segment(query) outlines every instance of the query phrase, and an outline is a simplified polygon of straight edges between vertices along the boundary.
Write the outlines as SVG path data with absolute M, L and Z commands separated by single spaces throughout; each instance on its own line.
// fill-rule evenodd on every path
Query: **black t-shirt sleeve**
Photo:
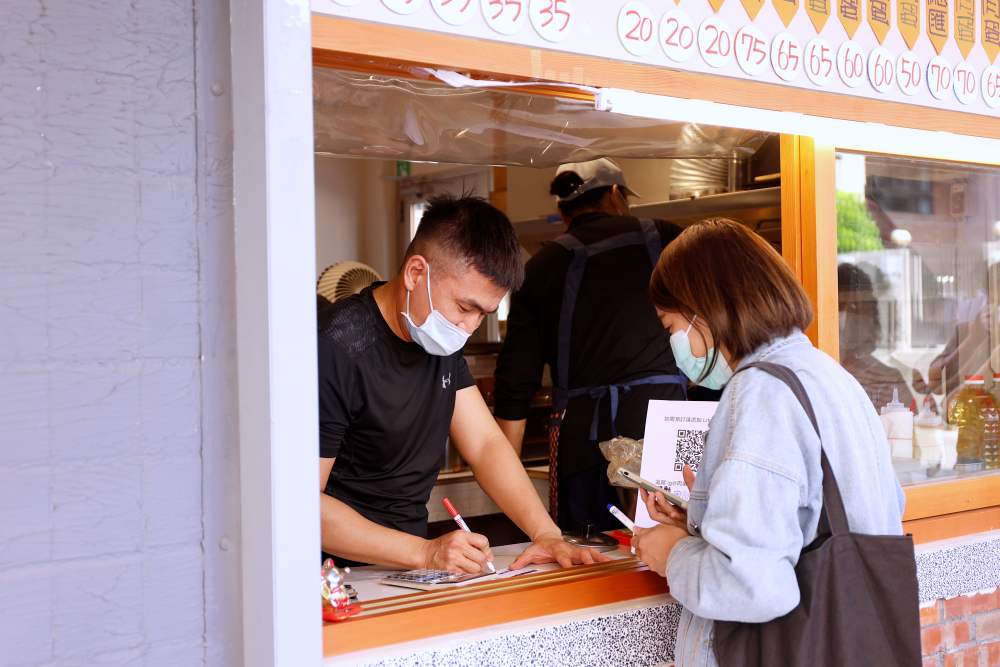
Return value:
M 544 250 L 527 264 L 525 280 L 520 290 L 512 295 L 505 339 L 498 359 L 495 378 L 494 415 L 499 418 L 514 421 L 525 419 L 528 415 L 532 398 L 540 385 L 545 363 L 543 323 L 540 316 L 546 272 L 543 262 L 548 253 Z
M 319 437 L 321 458 L 335 458 L 339 452 L 347 431 L 357 411 L 355 400 L 356 379 L 354 363 L 337 343 L 320 333 L 318 341 L 319 397 Z
M 456 392 L 474 385 L 475 381 L 472 375 L 467 362 L 461 352 L 456 354 Z

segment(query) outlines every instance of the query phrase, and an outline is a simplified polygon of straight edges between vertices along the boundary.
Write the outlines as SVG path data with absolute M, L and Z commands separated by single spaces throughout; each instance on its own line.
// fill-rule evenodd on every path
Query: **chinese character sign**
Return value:
M 890 29 L 891 17 L 891 6 L 889 0 L 868 0 L 868 22 L 880 44 L 884 43 L 886 37 Z
M 954 26 L 956 42 L 964 59 L 968 57 L 976 41 L 975 10 L 975 0 L 954 0 Z
M 853 38 L 860 24 L 861 19 L 860 12 L 861 14 L 860 0 L 836 0 L 837 6 L 837 13 L 849 39 Z
M 982 43 L 991 64 L 996 63 L 997 56 L 1000 51 L 1000 0 L 983 0 L 982 10 Z
M 919 0 L 897 0 L 897 26 L 908 48 L 913 49 L 917 42 L 920 31 L 920 4 Z
M 806 7 L 807 13 L 817 33 L 821 32 L 825 26 L 830 16 L 831 9 L 829 0 L 806 0 Z
M 940 55 L 949 37 L 949 4 L 948 0 L 926 0 L 926 14 L 927 18 L 926 23 L 927 34 L 934 47 L 936 52 Z

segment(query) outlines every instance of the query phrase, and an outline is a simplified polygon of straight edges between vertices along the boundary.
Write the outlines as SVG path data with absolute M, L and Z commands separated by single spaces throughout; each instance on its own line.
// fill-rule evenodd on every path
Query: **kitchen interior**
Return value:
M 427 199 L 440 194 L 474 194 L 484 197 L 506 212 L 517 231 L 525 260 L 565 230 L 548 189 L 558 164 L 610 156 L 622 167 L 630 187 L 641 196 L 631 202 L 634 216 L 668 220 L 682 226 L 713 216 L 733 218 L 749 226 L 781 252 L 779 135 L 728 128 L 636 118 L 596 111 L 592 101 L 572 90 L 526 89 L 447 85 L 419 69 L 387 73 L 317 68 L 314 79 L 317 291 L 332 302 L 395 274 Z M 456 450 L 446 445 L 446 463 L 428 505 L 432 536 L 455 528 L 440 500 L 446 494 L 460 507 L 472 530 L 485 534 L 495 544 L 511 544 L 525 539 L 477 485 Z M 549 497 L 547 420 L 552 397 L 551 380 L 546 371 L 529 419 L 521 458 L 545 504 Z M 488 404 L 492 403 L 493 373 L 506 326 L 506 304 L 486 319 L 465 348 L 466 360 Z

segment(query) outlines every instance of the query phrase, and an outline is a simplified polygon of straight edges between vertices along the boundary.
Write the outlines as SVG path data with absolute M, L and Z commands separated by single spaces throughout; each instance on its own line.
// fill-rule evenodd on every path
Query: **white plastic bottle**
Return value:
M 883 406 L 880 417 L 890 445 L 891 457 L 896 458 L 913 459 L 914 420 L 913 413 L 899 401 L 898 389 L 894 388 L 892 401 Z

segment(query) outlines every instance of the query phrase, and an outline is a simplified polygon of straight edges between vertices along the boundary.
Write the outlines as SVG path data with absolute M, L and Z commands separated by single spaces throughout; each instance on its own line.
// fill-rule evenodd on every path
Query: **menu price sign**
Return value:
M 992 70 L 1000 53 L 1000 0 L 684 0 L 602 0 L 598 2 L 575 0 L 311 0 L 314 11 L 372 22 L 380 22 L 486 40 L 641 63 L 649 65 L 912 104 L 997 116 L 996 81 Z
M 718 406 L 718 402 L 700 401 L 671 401 L 651 400 L 648 405 L 640 472 L 640 476 L 658 486 L 686 500 L 690 495 L 683 478 L 683 467 L 688 464 L 696 473 L 703 457 L 710 422 Z M 649 527 L 657 525 L 649 516 L 644 504 L 640 500 L 636 503 L 635 524 L 640 527 Z

